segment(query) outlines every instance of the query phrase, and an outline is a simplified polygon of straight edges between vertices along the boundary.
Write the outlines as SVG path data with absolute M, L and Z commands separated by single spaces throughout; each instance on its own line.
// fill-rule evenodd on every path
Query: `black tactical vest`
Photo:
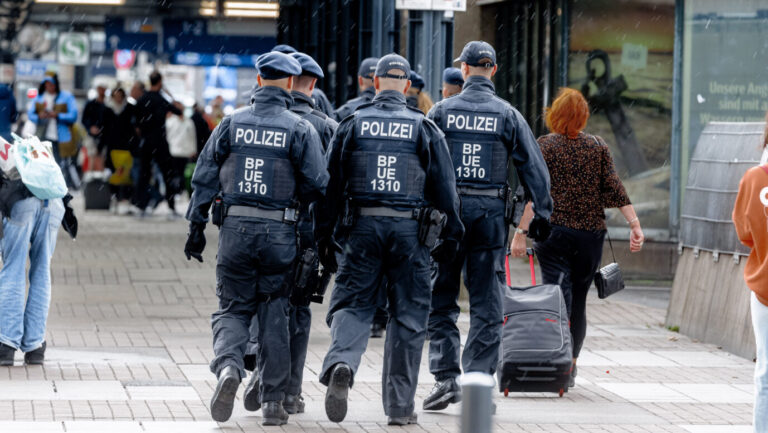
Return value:
M 501 139 L 503 133 L 505 119 L 497 103 L 473 103 L 457 98 L 453 100 L 447 100 L 445 109 L 440 127 L 445 133 L 453 161 L 457 184 L 461 186 L 483 189 L 500 188 L 506 185 L 508 170 L 508 152 Z
M 259 117 L 251 112 L 251 107 L 245 107 L 233 112 L 229 130 L 230 136 L 231 152 L 220 168 L 220 180 L 224 202 L 229 205 L 264 206 L 270 208 L 284 208 L 293 206 L 296 199 L 296 185 L 293 165 L 290 160 L 291 138 L 299 120 L 299 116 L 287 110 L 276 116 Z
M 366 205 L 391 205 L 411 207 L 418 207 L 423 203 L 426 173 L 418 155 L 418 134 L 423 115 L 407 109 L 399 111 L 384 111 L 373 105 L 360 109 L 356 112 L 354 137 L 355 147 L 349 162 L 350 176 L 347 187 L 348 194 L 355 202 Z

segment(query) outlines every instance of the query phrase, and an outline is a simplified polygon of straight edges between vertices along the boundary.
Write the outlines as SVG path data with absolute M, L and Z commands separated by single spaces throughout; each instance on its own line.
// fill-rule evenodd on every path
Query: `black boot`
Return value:
M 14 362 L 14 358 L 15 350 L 13 347 L 0 343 L 0 366 L 13 366 Z
M 295 395 L 286 394 L 285 398 L 283 402 L 283 407 L 288 414 L 305 413 L 305 404 L 303 398 L 301 394 Z
M 282 402 L 278 401 L 273 401 L 269 402 L 265 402 L 262 411 L 262 425 L 269 426 L 277 426 L 286 424 L 289 417 L 288 413 L 283 408 Z
M 25 364 L 30 365 L 41 365 L 44 363 L 46 346 L 46 342 L 43 342 L 41 347 L 30 352 L 25 353 L 24 358 Z
M 418 424 L 417 415 L 414 411 L 410 416 L 400 417 L 388 417 L 388 425 L 403 426 L 413 424 Z
M 569 380 L 569 388 L 574 388 L 575 386 L 575 379 L 577 375 L 577 366 L 574 364 L 572 367 L 572 368 Z
M 338 363 L 333 367 L 325 399 L 325 407 L 327 416 L 330 421 L 338 423 L 344 420 L 347 412 L 347 404 L 348 392 L 351 384 L 352 376 L 352 371 L 349 365 L 342 363 Z
M 254 370 L 248 383 L 245 390 L 243 397 L 244 402 L 244 406 L 247 411 L 255 411 L 259 410 L 261 406 L 260 395 L 260 387 L 259 374 L 258 370 Z
M 370 338 L 382 338 L 385 327 L 382 324 L 378 323 L 373 323 L 371 326 L 371 331 Z
M 430 393 L 425 399 L 423 405 L 423 410 L 442 410 L 448 407 L 449 404 L 453 403 L 457 403 L 461 401 L 462 395 L 461 389 L 454 378 L 450 378 L 445 380 L 437 382 Z
M 226 422 L 231 416 L 233 408 L 235 396 L 241 380 L 239 372 L 235 366 L 226 366 L 220 373 L 217 387 L 211 401 L 211 414 L 213 419 L 218 422 Z

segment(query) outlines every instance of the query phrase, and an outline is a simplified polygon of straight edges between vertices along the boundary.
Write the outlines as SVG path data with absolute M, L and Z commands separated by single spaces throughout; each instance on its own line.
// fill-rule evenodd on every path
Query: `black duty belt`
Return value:
M 397 210 L 387 207 L 358 207 L 359 215 L 362 216 L 389 217 L 394 218 L 417 219 L 419 218 L 420 209 L 416 209 L 404 211 Z
M 292 208 L 288 208 L 280 210 L 269 210 L 255 207 L 247 206 L 234 205 L 227 208 L 227 216 L 249 217 L 267 219 L 280 222 L 289 223 L 295 223 L 297 220 L 297 210 Z
M 467 187 L 463 187 L 459 186 L 457 189 L 459 195 L 480 196 L 498 198 L 506 200 L 506 188 L 482 189 Z

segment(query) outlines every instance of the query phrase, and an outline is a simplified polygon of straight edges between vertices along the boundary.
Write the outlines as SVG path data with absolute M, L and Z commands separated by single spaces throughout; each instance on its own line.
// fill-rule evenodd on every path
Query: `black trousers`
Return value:
M 507 226 L 504 220 L 504 202 L 496 198 L 471 196 L 462 196 L 461 218 L 466 230 L 455 260 L 451 263 L 442 263 L 438 265 L 432 294 L 431 311 L 428 324 L 429 336 L 429 359 L 430 371 L 438 381 L 458 376 L 463 372 L 481 372 L 493 375 L 497 369 L 503 317 L 502 306 L 502 291 L 505 286 L 504 256 L 507 239 Z M 462 271 L 469 296 L 470 306 L 470 327 L 462 354 L 459 328 L 456 323 L 460 313 L 458 301 Z
M 152 176 L 152 162 L 156 162 L 161 172 L 165 186 L 165 197 L 168 202 L 171 209 L 175 209 L 173 196 L 181 191 L 181 173 L 177 173 L 174 161 L 169 152 L 167 143 L 164 138 L 153 138 L 144 140 L 139 152 L 140 163 L 136 194 L 137 194 L 137 206 L 142 210 L 146 208 L 150 199 L 150 180 Z
M 244 357 L 250 335 L 249 328 L 254 315 L 258 318 L 258 337 L 259 347 L 256 361 L 262 378 L 260 389 L 263 402 L 282 401 L 289 383 L 291 361 L 289 327 L 290 304 L 287 296 L 286 279 L 291 277 L 292 265 L 297 253 L 297 240 L 294 226 L 273 221 L 240 217 L 227 217 L 220 231 L 216 273 L 219 310 L 212 315 L 213 347 L 215 356 L 210 365 L 211 371 L 217 375 L 227 366 L 235 366 L 244 378 Z
M 303 375 L 309 340 L 312 316 L 310 306 L 310 300 L 306 293 L 299 293 L 295 287 L 290 299 L 289 326 L 290 350 L 290 378 L 285 393 L 292 395 L 300 395 L 302 390 Z M 254 370 L 258 362 L 259 344 L 259 318 L 254 316 L 250 328 L 250 337 L 244 359 L 244 366 L 246 370 L 255 371 L 255 375 L 261 372 Z M 317 248 L 314 238 L 311 219 L 305 216 L 299 221 L 299 253 L 308 248 Z M 308 285 L 312 287 L 317 284 L 317 280 L 311 279 Z M 288 278 L 293 278 L 293 273 Z
M 604 230 L 594 231 L 578 230 L 554 225 L 549 240 L 534 243 L 534 248 L 540 264 L 544 284 L 560 284 L 567 305 L 573 342 L 573 357 L 578 359 L 586 334 L 587 325 L 586 312 L 586 299 L 588 291 L 592 284 L 595 273 L 601 264 L 603 242 L 606 233 Z
M 418 221 L 410 219 L 362 216 L 356 222 L 344 244 L 344 248 L 331 298 L 327 321 L 331 328 L 331 344 L 324 360 L 320 378 L 321 383 L 328 385 L 332 368 L 338 363 L 346 363 L 352 368 L 353 374 L 357 372 L 370 335 L 370 329 L 382 290 L 386 290 L 389 319 L 387 324 L 382 375 L 382 401 L 386 415 L 394 417 L 411 416 L 415 407 L 415 397 L 430 305 L 430 274 L 428 249 L 418 241 Z M 389 284 L 380 284 L 385 276 Z

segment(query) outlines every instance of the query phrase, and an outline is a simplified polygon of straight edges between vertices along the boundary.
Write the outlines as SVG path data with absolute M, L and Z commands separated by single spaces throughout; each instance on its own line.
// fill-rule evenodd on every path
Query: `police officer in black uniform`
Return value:
M 343 105 L 336 110 L 335 114 L 336 120 L 341 121 L 355 111 L 358 107 L 371 101 L 375 95 L 375 89 L 373 83 L 374 75 L 379 58 L 371 57 L 363 60 L 360 65 L 358 72 L 358 83 L 360 92 L 359 96 L 349 100 Z
M 311 97 L 316 109 L 322 112 L 328 116 L 334 117 L 334 108 L 327 96 L 318 86 L 313 91 Z M 290 55 L 299 52 L 293 47 L 286 44 L 280 44 L 273 47 L 273 51 L 275 51 Z
M 311 325 L 310 294 L 306 289 L 316 287 L 319 283 L 316 267 L 312 272 L 313 276 L 307 283 L 305 288 L 294 288 L 290 299 L 291 307 L 289 328 L 290 334 L 291 366 L 290 378 L 283 405 L 284 409 L 290 414 L 303 413 L 305 404 L 301 395 L 301 388 Z M 290 55 L 301 64 L 301 75 L 294 76 L 291 94 L 294 100 L 290 110 L 310 122 L 318 134 L 325 152 L 337 127 L 338 123 L 315 108 L 311 97 L 316 81 L 324 76 L 322 69 L 311 57 L 303 53 L 294 53 Z M 313 230 L 313 224 L 310 216 L 308 203 L 301 203 L 298 225 L 299 231 L 299 251 L 303 252 L 310 248 L 317 251 Z M 259 375 L 256 369 L 249 382 L 244 395 L 244 405 L 247 410 L 254 411 L 259 409 L 261 403 L 259 393 Z M 257 354 L 258 332 L 252 328 L 249 353 Z M 258 330 L 257 319 L 255 329 Z
M 286 54 L 274 52 L 259 57 L 257 81 L 260 87 L 253 92 L 251 106 L 239 109 L 223 119 L 214 131 L 198 160 L 192 183 L 194 189 L 187 215 L 190 225 L 190 232 L 184 253 L 201 261 L 205 243 L 204 230 L 212 201 L 214 223 L 221 224 L 217 262 L 217 293 L 220 308 L 212 317 L 214 358 L 210 367 L 219 379 L 211 403 L 211 413 L 214 420 L 224 422 L 231 416 L 236 391 L 244 374 L 243 357 L 249 336 L 248 327 L 254 314 L 259 320 L 259 342 L 258 367 L 262 375 L 260 390 L 263 405 L 263 425 L 279 425 L 287 423 L 288 416 L 282 405 L 290 376 L 289 302 L 293 263 L 297 255 L 298 243 L 295 221 L 299 203 L 311 203 L 323 197 L 328 178 L 319 137 L 309 122 L 288 110 L 294 100 L 290 94 L 294 76 L 301 73 L 300 63 Z
M 443 100 L 460 93 L 464 84 L 464 79 L 459 68 L 451 67 L 444 69 L 441 80 L 443 82 L 441 91 Z
M 536 240 L 545 240 L 549 234 L 549 219 L 553 206 L 549 191 L 550 181 L 547 167 L 534 136 L 521 114 L 508 103 L 497 96 L 491 78 L 497 70 L 495 50 L 487 42 L 473 41 L 466 45 L 459 59 L 465 82 L 461 94 L 441 101 L 432 108 L 428 115 L 445 134 L 452 157 L 461 203 L 461 218 L 467 232 L 454 262 L 440 264 L 434 287 L 428 328 L 430 342 L 429 351 L 430 370 L 438 382 L 424 402 L 424 410 L 440 410 L 461 400 L 461 390 L 454 379 L 463 371 L 494 374 L 497 366 L 502 326 L 502 297 L 505 281 L 503 262 L 509 221 L 504 217 L 508 194 L 507 178 L 510 162 L 514 164 L 521 183 L 534 204 L 536 216 L 528 234 Z M 459 313 L 458 297 L 462 270 L 470 299 L 470 328 L 460 365 L 460 335 L 456 323 Z
M 328 161 L 331 178 L 318 221 L 318 245 L 323 265 L 333 269 L 336 264 L 335 251 L 343 250 L 328 313 L 332 341 L 320 374 L 320 382 L 328 386 L 325 402 L 326 414 L 331 421 L 340 422 L 346 417 L 347 396 L 367 343 L 369 329 L 379 297 L 380 283 L 385 276 L 390 318 L 386 335 L 382 392 L 384 409 L 391 425 L 415 424 L 414 400 L 430 302 L 430 250 L 419 237 L 421 215 L 431 206 L 447 215 L 442 241 L 433 252 L 436 261 L 451 261 L 464 231 L 458 216 L 458 199 L 450 156 L 442 133 L 417 110 L 406 108 L 404 95 L 409 86 L 410 67 L 406 59 L 390 53 L 379 60 L 374 78 L 377 94 L 371 103 L 363 105 L 341 122 L 332 143 Z M 346 234 L 334 236 L 345 246 L 339 248 L 330 234 L 345 207 L 341 225 Z

